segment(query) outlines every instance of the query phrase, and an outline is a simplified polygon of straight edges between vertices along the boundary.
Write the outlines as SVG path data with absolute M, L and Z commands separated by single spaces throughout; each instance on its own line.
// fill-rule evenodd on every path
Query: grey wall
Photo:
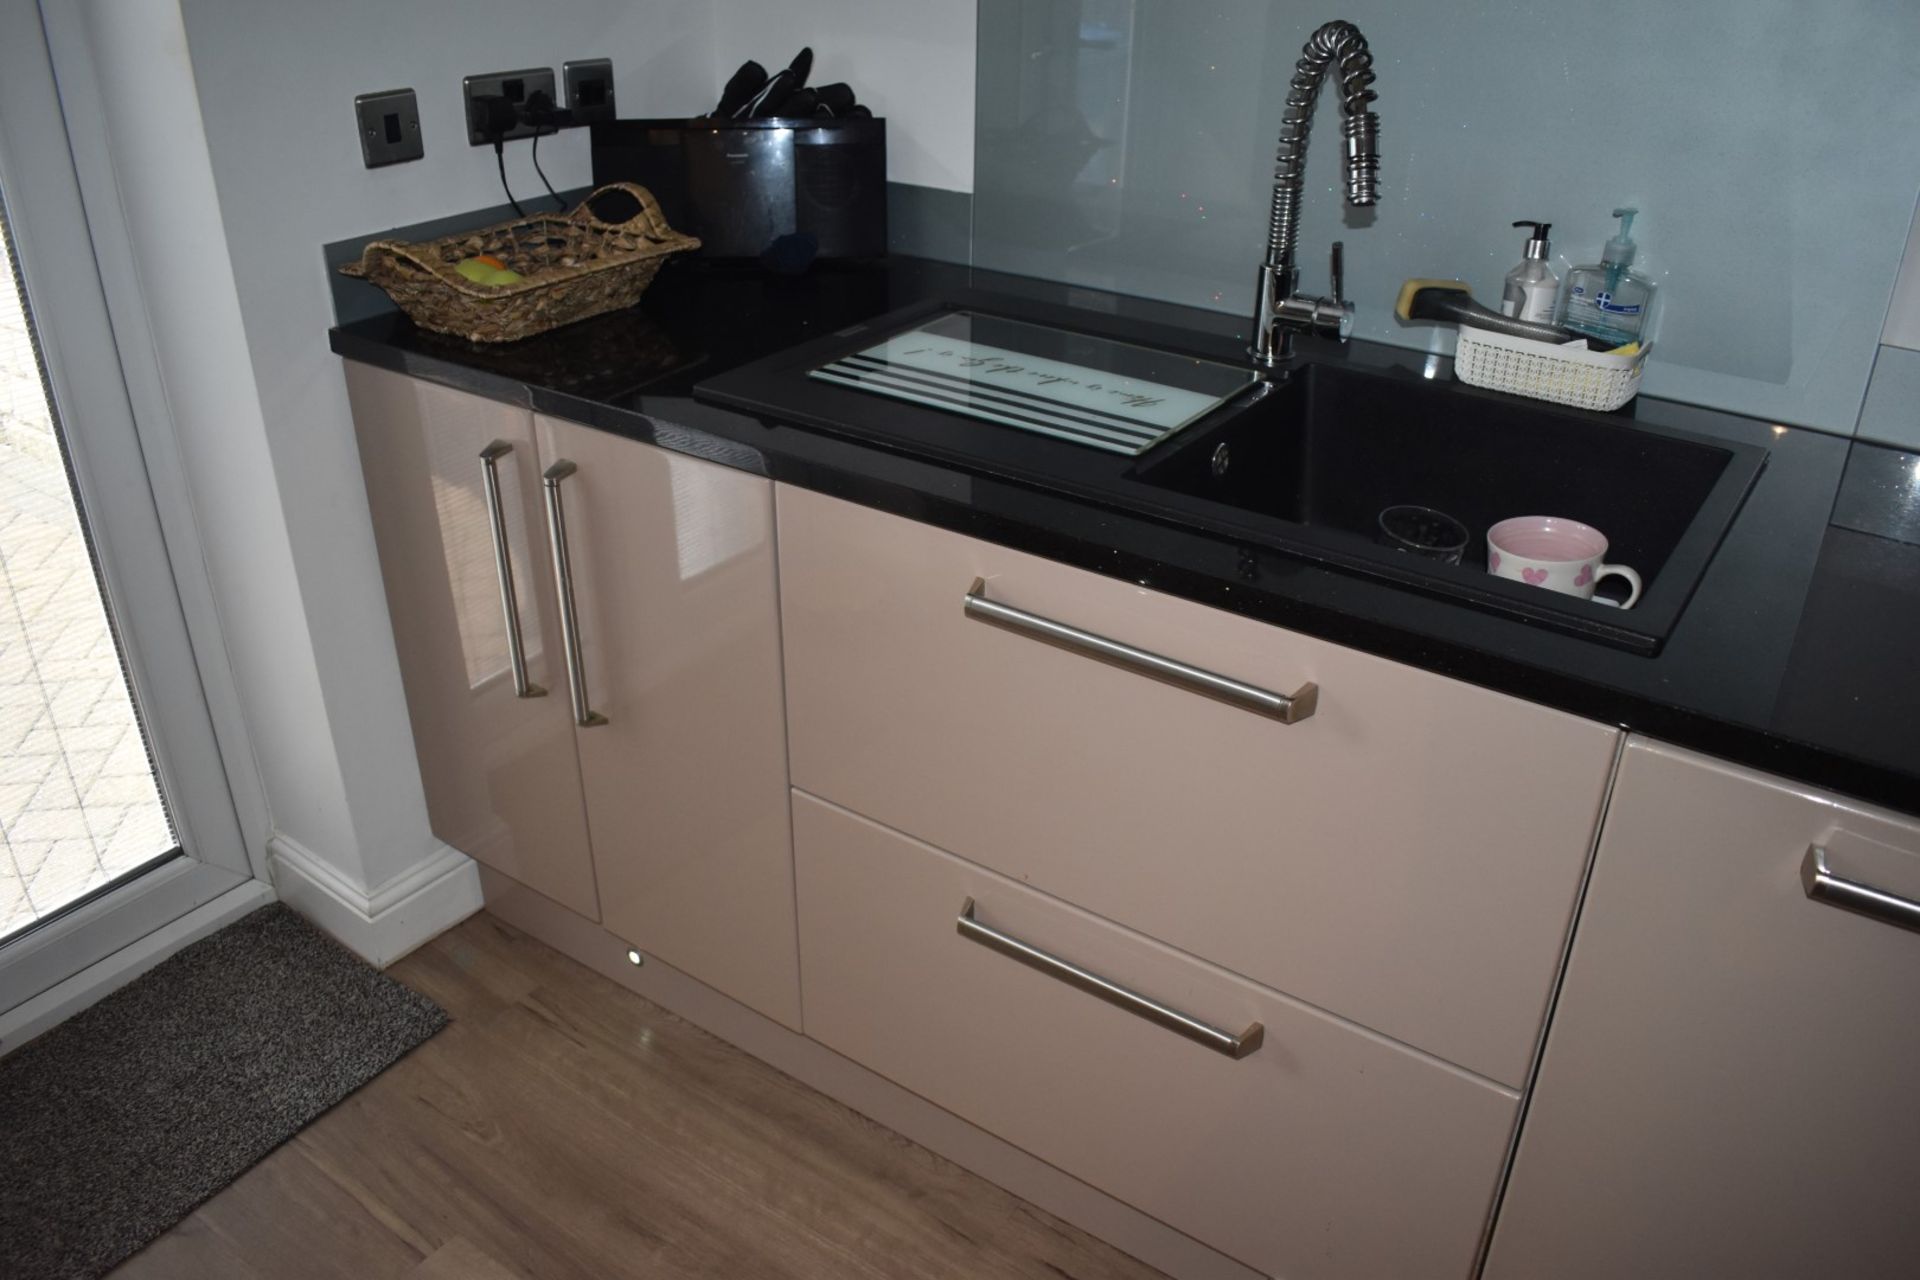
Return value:
M 1916 217 L 1859 421 L 1858 435 L 1920 452 L 1920 217 Z
M 964 0 L 591 0 L 331 0 L 327 3 L 255 3 L 250 0 L 92 0 L 101 14 L 173 12 L 174 40 L 155 41 L 147 56 L 196 92 L 203 122 L 177 117 L 179 137 L 210 163 L 218 216 L 203 219 L 225 242 L 245 342 L 219 342 L 217 358 L 236 370 L 228 392 L 258 402 L 217 424 L 235 437 L 216 471 L 200 478 L 217 522 L 247 513 L 252 536 L 220 537 L 215 582 L 278 828 L 316 856 L 368 889 L 401 873 L 431 841 L 420 795 L 339 361 L 324 338 L 335 307 L 322 244 L 498 205 L 502 194 L 491 151 L 465 145 L 460 76 L 510 66 L 558 66 L 567 59 L 606 56 L 614 60 L 619 107 L 624 116 L 686 115 L 711 104 L 726 76 L 745 57 L 774 62 L 813 42 L 822 79 L 848 78 L 889 118 L 893 165 L 915 183 L 964 189 L 972 164 L 973 4 Z M 364 170 L 351 119 L 353 94 L 402 86 L 417 90 L 426 154 L 422 162 Z M 546 175 L 564 192 L 591 179 L 586 131 L 569 131 L 540 145 Z M 215 348 L 203 297 L 180 291 L 152 299 L 157 324 L 193 334 L 198 347 Z M 512 189 L 524 199 L 541 190 L 524 142 L 505 157 Z M 164 114 L 179 105 L 151 95 L 145 109 Z M 116 90 L 136 96 L 148 87 L 123 76 Z
M 260 525 L 283 525 L 288 564 L 254 562 L 216 581 L 224 612 L 279 636 L 279 654 L 312 652 L 310 669 L 247 683 L 243 674 L 265 660 L 254 634 L 225 623 L 278 829 L 365 889 L 401 875 L 432 845 L 417 776 L 339 360 L 325 341 L 334 305 L 319 247 L 326 241 L 500 202 L 500 182 L 490 150 L 466 146 L 459 83 L 464 73 L 603 55 L 615 58 L 620 106 L 631 114 L 675 112 L 712 90 L 714 63 L 711 12 L 701 0 L 577 0 L 550 6 L 474 0 L 257 4 L 242 0 L 141 0 L 141 12 L 178 3 L 187 46 L 154 50 L 155 58 L 191 61 L 245 347 L 224 354 L 257 391 L 257 419 L 222 424 L 236 435 L 226 470 L 202 490 L 221 510 L 260 508 Z M 423 161 L 375 170 L 363 168 L 351 116 L 354 93 L 400 86 L 417 89 L 426 151 Z M 558 188 L 582 187 L 591 176 L 584 130 L 542 142 L 542 165 Z M 195 296 L 156 296 L 157 324 L 212 337 Z M 506 158 L 513 189 L 524 197 L 540 189 L 523 143 Z M 252 550 L 237 539 L 222 539 L 223 556 Z M 316 697 L 296 703 L 291 693 L 312 684 Z
M 815 49 L 813 84 L 847 81 L 874 111 L 888 120 L 889 178 L 896 183 L 947 191 L 970 191 L 973 165 L 975 4 L 970 0 L 717 0 L 709 6 L 716 50 L 715 73 L 719 80 L 749 57 L 770 68 L 783 64 L 803 45 Z
M 1624 0 L 1603 6 L 1536 0 L 1414 5 L 1406 0 L 1347 0 L 1336 9 L 1302 0 L 980 0 L 974 262 L 1237 312 L 1247 307 L 1263 238 L 1273 142 L 1292 65 L 1308 32 L 1335 12 L 1359 23 L 1377 54 L 1383 198 L 1376 211 L 1343 214 L 1337 203 L 1338 137 L 1325 106 L 1310 156 L 1302 246 L 1306 286 L 1324 289 L 1327 243 L 1347 241 L 1349 292 L 1360 305 L 1359 337 L 1446 351 L 1451 332 L 1395 322 L 1390 307 L 1403 279 L 1458 276 L 1494 300 L 1524 238 L 1507 225 L 1518 217 L 1552 220 L 1558 268 L 1596 259 L 1616 204 L 1639 205 L 1640 262 L 1662 285 L 1663 303 L 1648 392 L 1847 433 L 1857 421 L 1920 186 L 1920 9 L 1909 0 L 1832 0 L 1818 7 L 1786 0 Z

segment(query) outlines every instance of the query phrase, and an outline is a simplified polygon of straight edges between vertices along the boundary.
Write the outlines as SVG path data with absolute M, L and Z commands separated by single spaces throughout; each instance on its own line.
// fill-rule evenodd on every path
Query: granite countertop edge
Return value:
M 427 349 L 442 341 L 390 316 L 336 327 L 328 334 L 332 351 L 344 358 L 592 427 L 966 534 L 1384 657 L 1875 805 L 1920 815 L 1920 760 L 1902 768 L 1850 753 L 1842 744 L 1807 741 L 1722 713 L 1678 686 L 1653 693 L 1620 688 L 1585 667 L 1619 663 L 1590 642 L 1555 637 L 1545 661 L 1536 632 L 1513 622 L 1513 644 L 1465 643 L 1454 625 L 1461 606 L 1416 597 L 1197 529 L 1174 528 L 1067 496 L 909 456 L 861 441 L 776 423 L 693 399 L 693 382 L 746 360 L 719 360 L 617 397 L 556 389 L 502 367 L 482 348 L 440 352 Z M 1831 505 L 1837 470 L 1809 468 L 1799 499 Z M 1778 692 L 1755 690 L 1755 706 Z

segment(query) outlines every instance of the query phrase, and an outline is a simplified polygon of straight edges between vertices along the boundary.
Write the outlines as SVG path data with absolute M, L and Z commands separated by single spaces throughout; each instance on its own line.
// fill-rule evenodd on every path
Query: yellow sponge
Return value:
M 1457 280 L 1416 278 L 1405 281 L 1399 293 L 1395 308 L 1397 315 L 1404 320 L 1412 320 L 1411 308 L 1416 295 L 1427 289 L 1455 291 L 1471 294 L 1470 287 L 1465 282 Z

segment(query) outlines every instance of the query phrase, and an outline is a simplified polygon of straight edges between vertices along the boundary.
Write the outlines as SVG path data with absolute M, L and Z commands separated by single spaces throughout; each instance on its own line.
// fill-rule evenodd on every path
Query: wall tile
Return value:
M 1859 421 L 1857 433 L 1860 437 L 1909 449 L 1920 450 L 1920 352 L 1889 345 L 1880 347 Z
M 1920 216 L 1916 216 L 1910 232 L 1902 265 L 1881 342 L 1911 350 L 1920 350 Z

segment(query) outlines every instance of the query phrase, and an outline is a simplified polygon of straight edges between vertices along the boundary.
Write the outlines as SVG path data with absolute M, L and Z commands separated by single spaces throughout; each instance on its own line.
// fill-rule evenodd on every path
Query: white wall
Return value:
M 974 40 L 973 0 L 820 0 L 806 5 L 763 0 L 576 0 L 534 5 L 521 0 L 338 0 L 325 4 L 259 4 L 249 0 L 127 0 L 100 15 L 144 15 L 127 29 L 148 35 L 112 42 L 126 64 L 116 100 L 130 140 L 143 114 L 157 124 L 140 183 L 169 204 L 162 217 L 130 212 L 157 281 L 156 322 L 177 339 L 162 359 L 191 445 L 188 464 L 231 661 L 268 798 L 268 829 L 248 834 L 308 851 L 363 901 L 442 855 L 426 824 L 340 367 L 324 341 L 333 314 L 320 244 L 501 202 L 491 150 L 466 145 L 459 79 L 469 73 L 603 56 L 613 59 L 622 115 L 691 115 L 711 104 L 727 74 L 748 56 L 778 66 L 804 43 L 816 47 L 816 83 L 845 78 L 889 122 L 893 178 L 957 191 L 971 189 Z M 425 160 L 370 172 L 361 163 L 350 102 L 356 93 L 404 86 L 417 90 Z M 580 131 L 544 141 L 541 160 L 561 190 L 590 181 L 587 136 Z M 524 143 L 509 147 L 509 179 L 523 197 L 539 189 Z M 162 38 L 167 77 L 140 77 L 137 44 Z M 183 29 L 187 62 L 167 60 Z M 170 226 L 180 231 L 173 259 L 164 248 Z
M 717 84 L 749 58 L 771 71 L 786 64 L 803 45 L 816 52 L 811 84 L 846 81 L 875 113 L 888 119 L 890 180 L 965 193 L 973 190 L 976 10 L 975 0 L 721 0 L 714 7 Z
M 107 139 L 106 172 L 94 174 L 91 197 L 114 200 L 123 214 L 136 291 L 145 308 L 151 363 L 137 326 L 120 316 L 130 385 L 156 387 L 175 439 L 219 626 L 218 644 L 196 644 L 196 661 L 230 666 L 248 738 L 257 725 L 301 725 L 254 752 L 263 787 L 279 799 L 241 807 L 251 854 L 262 855 L 275 817 L 320 846 L 354 852 L 345 794 L 293 575 L 294 560 L 261 415 L 208 155 L 203 144 L 192 73 L 177 7 L 169 0 L 94 0 L 61 29 L 77 31 L 77 40 L 56 41 L 66 55 L 92 63 L 92 75 L 62 79 L 62 105 L 77 131 Z M 103 271 L 124 270 L 110 233 L 98 244 Z M 98 86 L 96 102 L 80 86 L 89 79 Z M 166 465 L 164 452 L 147 465 Z M 230 778 L 243 765 L 229 761 Z
M 186 280 L 174 280 L 177 331 L 229 371 L 226 402 L 207 404 L 201 431 L 226 438 L 219 457 L 203 458 L 196 489 L 215 579 L 276 833 L 313 853 L 353 888 L 366 893 L 403 877 L 440 851 L 427 828 L 340 367 L 324 338 L 333 316 L 319 245 L 348 236 L 501 202 L 491 150 L 466 145 L 460 96 L 462 74 L 596 56 L 613 57 L 623 112 L 673 113 L 708 97 L 713 79 L 711 10 L 698 0 L 571 0 L 563 6 L 447 0 L 260 5 L 249 0 L 179 0 L 219 209 L 199 211 L 203 226 L 223 225 L 243 338 L 223 327 Z M 411 85 L 419 95 L 426 159 L 377 171 L 362 167 L 350 103 L 355 93 Z M 584 132 L 544 141 L 541 161 L 558 188 L 585 185 L 591 174 Z M 524 143 L 510 148 L 509 169 L 517 194 L 538 190 Z M 183 246 L 218 297 L 226 273 L 216 254 Z M 140 0 L 140 8 L 170 7 L 174 0 Z
M 224 235 L 232 279 L 209 246 L 191 252 L 207 288 L 176 281 L 161 304 L 202 371 L 185 382 L 201 396 L 190 408 L 202 447 L 192 468 L 215 588 L 271 809 L 271 835 L 310 852 L 351 889 L 367 894 L 404 878 L 440 852 L 427 827 L 338 359 L 325 346 L 332 305 L 318 247 L 325 242 L 501 202 L 491 151 L 466 145 L 459 82 L 463 74 L 600 56 L 613 59 L 622 115 L 687 115 L 710 106 L 726 76 L 746 56 L 779 64 L 806 42 L 817 47 L 816 82 L 846 79 L 889 121 L 895 179 L 963 191 L 972 185 L 973 0 L 824 0 L 805 6 L 766 0 L 578 0 L 534 5 L 521 0 L 338 0 L 325 4 L 258 4 L 248 0 L 137 0 L 159 31 L 179 4 L 218 205 L 190 211 L 203 237 Z M 350 104 L 355 93 L 404 86 L 417 90 L 426 155 L 422 161 L 369 172 L 361 163 Z M 578 131 L 542 143 L 544 168 L 561 190 L 590 181 L 587 136 Z M 191 111 L 175 115 L 162 91 L 128 85 L 126 101 L 169 121 L 179 152 L 193 162 Z M 509 176 L 518 195 L 538 190 L 524 143 L 509 147 Z M 207 364 L 232 371 L 222 386 L 203 374 Z

